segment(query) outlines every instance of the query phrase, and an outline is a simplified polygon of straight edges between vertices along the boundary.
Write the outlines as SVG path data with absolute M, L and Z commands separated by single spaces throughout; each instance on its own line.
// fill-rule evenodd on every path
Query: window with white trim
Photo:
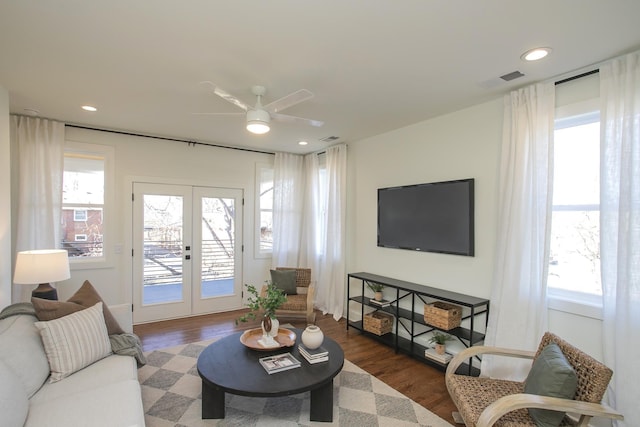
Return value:
M 108 233 L 105 213 L 107 209 L 107 190 L 112 179 L 113 148 L 109 147 L 68 141 L 65 145 L 62 197 L 61 234 L 61 247 L 68 250 L 71 266 L 85 265 L 93 267 L 95 263 L 104 264 L 107 259 L 107 253 L 104 238 Z
M 600 209 L 599 205 L 600 159 L 600 129 L 599 112 L 592 101 L 558 110 L 555 123 L 554 147 L 553 203 L 550 242 L 550 255 L 547 287 L 550 296 L 592 305 L 601 305 L 602 290 L 600 276 L 600 227 L 599 223 Z
M 256 204 L 256 227 L 255 258 L 267 258 L 271 256 L 273 247 L 273 208 L 274 186 L 274 171 L 273 166 L 259 163 L 256 167 L 256 187 L 257 191 Z

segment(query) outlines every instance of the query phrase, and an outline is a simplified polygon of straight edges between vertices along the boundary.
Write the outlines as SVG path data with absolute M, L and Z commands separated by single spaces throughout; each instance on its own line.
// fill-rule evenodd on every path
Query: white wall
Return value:
M 133 178 L 146 177 L 166 182 L 243 189 L 245 200 L 243 224 L 244 246 L 242 283 L 261 284 L 267 277 L 271 259 L 255 259 L 253 254 L 254 222 L 255 163 L 273 163 L 273 155 L 245 151 L 201 146 L 144 137 L 139 137 L 67 127 L 66 140 L 115 147 L 115 221 L 108 223 L 115 227 L 115 245 L 123 245 L 121 253 L 112 253 L 113 266 L 107 268 L 72 270 L 71 279 L 57 284 L 60 300 L 67 299 L 88 278 L 109 304 L 132 302 L 131 248 L 126 246 L 131 240 L 131 183 Z
M 0 85 L 0 309 L 11 303 L 12 272 L 11 227 L 11 198 L 10 137 L 9 112 L 9 96 L 7 91 Z
M 348 251 L 347 272 L 368 272 L 484 298 L 490 298 L 491 292 L 497 222 L 498 200 L 497 194 L 503 115 L 502 98 L 377 136 L 349 144 L 348 227 Z M 376 246 L 377 189 L 383 187 L 441 181 L 475 177 L 475 257 L 470 257 L 382 248 Z M 602 359 L 601 340 L 601 320 L 550 309 L 549 316 L 549 329 L 597 358 Z

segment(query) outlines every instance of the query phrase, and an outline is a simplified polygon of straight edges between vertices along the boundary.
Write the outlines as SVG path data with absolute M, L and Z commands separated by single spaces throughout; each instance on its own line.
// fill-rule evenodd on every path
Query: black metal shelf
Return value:
M 364 308 L 368 307 L 381 312 L 387 313 L 395 317 L 395 332 L 391 332 L 381 336 L 365 330 L 363 321 L 349 321 L 349 306 L 347 310 L 347 329 L 351 327 L 376 340 L 394 348 L 396 352 L 402 352 L 442 370 L 446 370 L 446 365 L 425 356 L 426 347 L 416 342 L 415 338 L 435 330 L 442 331 L 457 338 L 466 348 L 483 342 L 485 335 L 475 329 L 478 316 L 485 315 L 485 330 L 489 312 L 489 300 L 398 280 L 368 273 L 353 273 L 348 275 L 348 285 L 347 302 L 353 302 L 361 305 L 362 320 L 365 314 Z M 418 304 L 423 304 L 427 299 L 444 301 L 459 305 L 466 309 L 469 314 L 464 315 L 462 320 L 469 320 L 470 328 L 459 326 L 449 330 L 441 329 L 427 323 L 424 319 L 423 310 L 416 311 L 416 297 L 420 300 Z M 364 289 L 365 283 L 377 283 L 396 290 L 396 295 L 389 305 L 383 307 L 372 302 L 371 298 L 364 296 Z M 473 366 L 470 359 L 467 364 L 462 365 L 456 372 L 471 375 L 479 375 L 479 370 Z M 360 294 L 351 296 L 351 279 L 358 279 L 362 281 Z M 400 301 L 411 298 L 411 310 L 400 306 Z M 408 334 L 409 338 L 399 335 L 398 331 L 401 326 Z

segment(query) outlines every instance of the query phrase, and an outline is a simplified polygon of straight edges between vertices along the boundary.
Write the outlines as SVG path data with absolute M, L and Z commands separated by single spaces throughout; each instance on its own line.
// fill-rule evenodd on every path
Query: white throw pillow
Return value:
M 102 302 L 98 302 L 94 306 L 51 321 L 34 322 L 40 332 L 51 371 L 50 382 L 56 382 L 89 365 L 111 354 L 111 347 L 103 315 Z

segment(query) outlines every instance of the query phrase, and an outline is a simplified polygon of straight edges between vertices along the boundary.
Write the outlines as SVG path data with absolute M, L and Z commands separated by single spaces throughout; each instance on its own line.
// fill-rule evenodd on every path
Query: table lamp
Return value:
M 67 250 L 48 249 L 46 250 L 40 250 L 22 251 L 17 254 L 14 276 L 14 283 L 30 285 L 38 284 L 38 287 L 32 291 L 32 297 L 54 300 L 58 300 L 57 291 L 50 283 L 65 280 L 70 278 L 70 272 Z

